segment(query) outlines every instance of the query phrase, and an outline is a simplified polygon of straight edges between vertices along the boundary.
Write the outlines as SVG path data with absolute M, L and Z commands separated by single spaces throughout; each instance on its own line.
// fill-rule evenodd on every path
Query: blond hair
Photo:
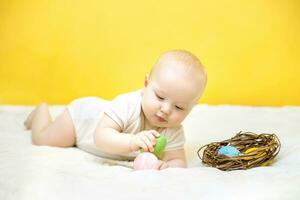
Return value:
M 176 50 L 171 50 L 164 53 L 159 57 L 154 65 L 151 70 L 149 77 L 151 80 L 151 75 L 152 75 L 157 72 L 160 68 L 165 66 L 171 62 L 175 62 L 185 69 L 185 71 L 188 72 L 194 73 L 200 76 L 201 81 L 204 86 L 205 87 L 207 80 L 207 75 L 205 70 L 204 67 L 200 61 L 195 55 L 190 52 L 185 50 L 178 49 Z

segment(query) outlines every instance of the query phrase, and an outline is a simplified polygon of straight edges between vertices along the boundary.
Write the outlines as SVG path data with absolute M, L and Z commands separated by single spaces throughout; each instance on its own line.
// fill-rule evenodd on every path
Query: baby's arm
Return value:
M 137 150 L 141 148 L 145 151 L 153 151 L 153 146 L 155 143 L 155 137 L 159 136 L 158 132 L 154 130 L 143 131 L 135 135 L 122 133 L 121 127 L 113 120 L 108 116 L 105 113 L 103 117 L 97 126 L 94 135 L 94 141 L 96 146 L 101 150 L 107 153 L 116 154 L 120 154 L 132 152 Z
M 168 167 L 186 168 L 187 166 L 185 154 L 184 149 L 182 149 L 178 150 L 168 151 L 164 152 L 163 158 L 162 161 L 164 161 L 160 163 L 160 167 L 157 167 L 160 169 Z

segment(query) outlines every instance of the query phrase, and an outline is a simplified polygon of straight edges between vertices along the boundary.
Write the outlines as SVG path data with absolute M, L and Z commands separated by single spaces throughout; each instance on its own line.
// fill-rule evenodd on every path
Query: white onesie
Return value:
M 141 90 L 131 92 L 117 96 L 113 101 L 107 101 L 97 97 L 86 97 L 77 99 L 71 102 L 67 107 L 68 110 L 72 118 L 75 129 L 76 139 L 76 146 L 81 149 L 100 156 L 113 159 L 124 160 L 133 160 L 140 151 L 133 152 L 129 154 L 116 155 L 114 154 L 108 154 L 101 151 L 95 146 L 93 139 L 94 132 L 96 127 L 104 113 L 114 120 L 121 128 L 124 133 L 136 134 L 142 131 L 143 117 L 141 113 Z M 179 126 L 180 127 L 168 128 L 163 129 L 160 134 L 165 136 L 167 140 L 165 151 L 183 149 L 185 141 L 183 127 Z

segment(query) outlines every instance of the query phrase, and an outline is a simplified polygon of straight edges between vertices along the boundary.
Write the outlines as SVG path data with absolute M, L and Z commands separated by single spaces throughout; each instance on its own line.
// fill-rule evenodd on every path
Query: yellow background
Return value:
M 299 38 L 300 30 L 300 0 L 254 0 L 250 1 L 232 0 L 186 0 L 182 1 L 166 0 L 145 1 L 137 0 L 116 1 L 90 0 L 52 0 L 1 0 L 0 5 L 0 104 L 36 104 L 44 100 L 52 104 L 65 104 L 75 98 L 83 96 L 100 96 L 106 99 L 111 99 L 117 94 L 137 89 L 142 86 L 144 77 L 160 54 L 169 49 L 186 49 L 197 55 L 206 67 L 209 79 L 206 91 L 200 103 L 216 104 L 269 105 L 275 106 L 286 105 L 300 105 L 300 58 Z

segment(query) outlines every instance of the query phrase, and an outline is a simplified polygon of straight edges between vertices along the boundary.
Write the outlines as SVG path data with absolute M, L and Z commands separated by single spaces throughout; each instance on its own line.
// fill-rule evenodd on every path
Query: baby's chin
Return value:
M 167 122 L 157 122 L 155 121 L 151 123 L 153 127 L 162 128 L 167 128 L 178 127 L 182 124 L 174 124 Z

